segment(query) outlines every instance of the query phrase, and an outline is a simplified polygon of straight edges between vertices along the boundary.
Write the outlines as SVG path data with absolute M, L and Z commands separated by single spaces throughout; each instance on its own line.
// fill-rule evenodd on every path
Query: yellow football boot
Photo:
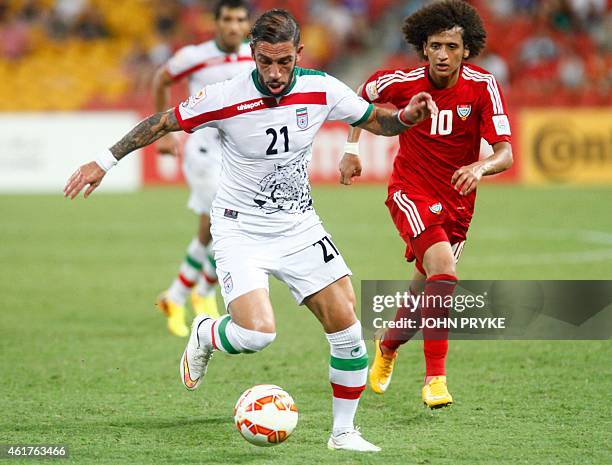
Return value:
M 397 355 L 397 351 L 391 356 L 384 355 L 380 347 L 380 339 L 375 339 L 375 358 L 369 373 L 369 378 L 371 389 L 378 394 L 384 394 L 391 380 L 394 365 Z
M 156 304 L 160 310 L 167 316 L 167 328 L 171 334 L 180 337 L 185 337 L 189 335 L 190 331 L 185 322 L 185 310 L 184 306 L 179 305 L 169 299 L 165 291 L 157 299 Z
M 194 312 L 196 315 L 200 315 L 204 314 L 209 316 L 215 319 L 220 317 L 219 311 L 216 298 L 216 294 L 212 292 L 207 296 L 203 296 L 199 294 L 194 290 L 191 295 L 191 301 Z
M 446 376 L 435 376 L 428 383 L 423 386 L 422 391 L 422 399 L 425 405 L 432 409 L 434 409 L 449 406 L 453 403 L 453 399 L 448 390 L 446 380 Z

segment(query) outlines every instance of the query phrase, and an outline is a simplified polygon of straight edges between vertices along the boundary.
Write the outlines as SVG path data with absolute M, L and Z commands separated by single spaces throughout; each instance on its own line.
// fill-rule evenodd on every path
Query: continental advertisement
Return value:
M 573 109 L 573 107 L 541 110 L 531 109 L 522 111 L 520 117 L 520 141 L 518 152 L 521 158 L 521 180 L 530 184 L 612 184 L 612 109 L 598 108 Z

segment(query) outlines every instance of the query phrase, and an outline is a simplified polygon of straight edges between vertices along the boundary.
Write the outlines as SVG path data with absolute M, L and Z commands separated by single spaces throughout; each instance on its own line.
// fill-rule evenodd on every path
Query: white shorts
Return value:
M 259 288 L 269 289 L 268 277 L 270 274 L 287 284 L 297 303 L 301 305 L 305 298 L 317 292 L 343 277 L 352 274 L 335 244 L 331 241 L 331 235 L 318 223 L 293 235 L 287 233 L 275 237 L 250 235 L 240 228 L 237 220 L 213 218 L 213 246 L 221 292 L 227 308 L 232 301 L 238 297 Z M 219 222 L 225 223 L 220 227 Z M 230 223 L 234 221 L 235 227 Z
M 183 172 L 191 191 L 187 206 L 198 215 L 205 214 L 210 215 L 213 200 L 218 188 L 219 181 L 221 170 L 220 153 L 221 149 L 217 140 L 207 142 L 206 140 L 198 137 L 190 136 L 186 142 L 184 151 Z

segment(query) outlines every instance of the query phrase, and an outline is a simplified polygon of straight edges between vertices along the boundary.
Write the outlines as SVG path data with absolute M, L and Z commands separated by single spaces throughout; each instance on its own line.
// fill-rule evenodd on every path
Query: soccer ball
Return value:
M 291 396 L 277 385 L 256 385 L 246 390 L 239 398 L 234 409 L 234 420 L 237 428 L 245 439 L 252 444 L 265 447 L 279 444 L 287 439 L 297 425 L 298 417 L 297 408 Z

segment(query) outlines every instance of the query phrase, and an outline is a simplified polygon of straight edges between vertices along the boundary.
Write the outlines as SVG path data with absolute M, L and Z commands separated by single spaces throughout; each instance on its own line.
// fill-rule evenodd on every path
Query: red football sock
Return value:
M 443 304 L 447 299 L 447 297 L 452 295 L 458 279 L 455 276 L 446 274 L 439 274 L 428 277 L 425 286 L 423 303 L 421 313 L 423 319 L 432 318 L 447 318 L 449 314 L 449 310 Z M 448 349 L 448 329 L 444 328 L 423 328 L 424 348 L 424 353 L 426 365 L 426 376 L 443 376 L 446 374 L 445 369 L 445 362 Z
M 415 335 L 418 330 L 419 323 L 421 319 L 421 310 L 419 305 L 415 310 L 411 300 L 408 305 L 400 307 L 398 309 L 395 316 L 394 321 L 406 323 L 409 321 L 414 321 L 414 328 L 407 327 L 403 328 L 391 328 L 387 329 L 380 344 L 391 351 L 395 351 L 403 344 L 410 340 Z M 410 288 L 408 293 L 412 296 L 416 296 L 415 292 Z

